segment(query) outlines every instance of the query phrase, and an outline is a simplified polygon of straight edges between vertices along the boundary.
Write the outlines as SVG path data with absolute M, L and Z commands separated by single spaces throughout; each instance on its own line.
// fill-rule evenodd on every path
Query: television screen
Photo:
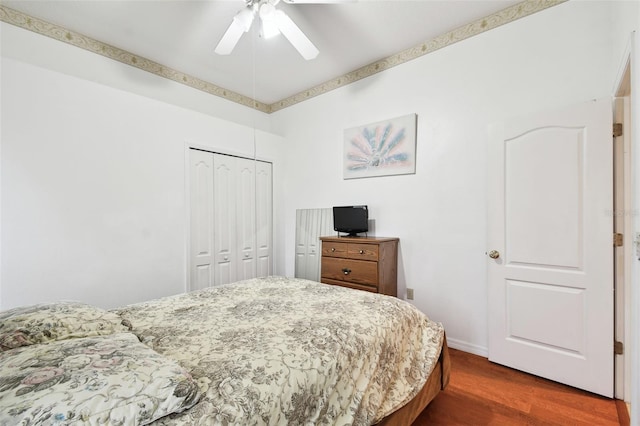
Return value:
M 358 233 L 368 232 L 368 209 L 366 205 L 360 205 L 356 206 L 339 206 L 333 207 L 334 230 L 338 232 L 347 233 L 351 236 L 355 236 Z

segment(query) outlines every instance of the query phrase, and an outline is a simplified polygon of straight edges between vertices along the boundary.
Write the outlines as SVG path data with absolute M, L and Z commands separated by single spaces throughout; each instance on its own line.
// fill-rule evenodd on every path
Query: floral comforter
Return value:
M 441 325 L 430 320 L 413 306 L 396 298 L 303 280 L 268 276 L 129 306 L 116 310 L 132 327 L 132 332 L 156 351 L 176 361 L 192 374 L 203 394 L 199 402 L 189 410 L 160 419 L 154 425 L 209 425 L 213 424 L 268 425 L 371 425 L 405 404 L 421 389 L 435 365 L 441 350 L 444 332 Z

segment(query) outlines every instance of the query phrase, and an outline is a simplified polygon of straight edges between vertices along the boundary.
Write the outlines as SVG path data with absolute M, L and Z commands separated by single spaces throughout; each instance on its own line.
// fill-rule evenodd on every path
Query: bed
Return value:
M 76 333 L 72 326 L 60 333 L 45 324 L 59 324 L 58 319 L 36 322 L 25 338 L 24 318 L 0 313 L 0 423 L 26 419 L 32 424 L 96 424 L 105 423 L 171 425 L 260 425 L 334 425 L 410 424 L 448 382 L 449 362 L 444 328 L 404 301 L 391 297 L 293 278 L 271 277 L 249 280 L 122 307 L 108 312 L 96 309 L 80 321 L 86 328 Z M 108 378 L 96 378 L 96 369 Z M 36 400 L 25 403 L 25 395 Z M 109 407 L 94 408 L 106 402 Z

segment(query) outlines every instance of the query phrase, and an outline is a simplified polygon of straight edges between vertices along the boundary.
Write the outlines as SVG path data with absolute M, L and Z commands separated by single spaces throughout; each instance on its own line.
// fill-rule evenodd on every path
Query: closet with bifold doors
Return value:
M 195 290 L 260 276 L 272 275 L 272 164 L 268 162 L 193 149 L 189 149 L 189 277 L 189 290 Z

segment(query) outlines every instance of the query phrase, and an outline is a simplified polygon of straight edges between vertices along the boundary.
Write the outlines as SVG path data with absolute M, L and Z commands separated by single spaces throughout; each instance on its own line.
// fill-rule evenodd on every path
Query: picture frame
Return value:
M 417 114 L 414 113 L 390 119 L 351 128 L 344 130 L 343 171 L 343 179 L 349 179 L 384 176 L 411 174 L 415 174 Z

